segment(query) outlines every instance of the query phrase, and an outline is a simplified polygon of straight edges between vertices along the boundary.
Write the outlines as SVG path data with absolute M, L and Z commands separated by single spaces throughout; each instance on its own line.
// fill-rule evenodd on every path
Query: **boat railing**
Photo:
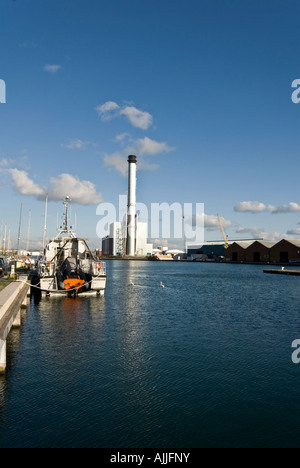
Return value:
M 106 275 L 106 263 L 102 261 L 96 261 L 98 262 L 93 262 L 93 273 L 95 276 L 99 276 Z

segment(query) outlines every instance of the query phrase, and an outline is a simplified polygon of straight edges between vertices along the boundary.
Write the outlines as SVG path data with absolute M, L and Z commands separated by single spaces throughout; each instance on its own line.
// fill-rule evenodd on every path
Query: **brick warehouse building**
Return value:
M 242 242 L 235 242 L 229 246 L 229 247 L 226 251 L 226 257 L 227 261 L 235 262 L 258 263 L 268 263 L 279 264 L 300 263 L 300 240 L 286 240 L 284 239 L 277 243 L 265 241 Z
M 270 251 L 270 263 L 281 263 L 286 264 L 290 262 L 295 263 L 297 262 L 300 263 L 300 240 L 282 240 L 273 246 Z
M 266 263 L 270 262 L 270 253 L 271 249 L 276 244 L 275 242 L 261 241 L 256 241 L 246 249 L 245 254 L 245 261 L 248 263 Z
M 255 241 L 243 241 L 239 242 L 235 242 L 229 246 L 229 247 L 226 251 L 225 255 L 227 260 L 229 260 L 233 262 L 245 262 L 246 256 L 246 249 L 252 245 Z

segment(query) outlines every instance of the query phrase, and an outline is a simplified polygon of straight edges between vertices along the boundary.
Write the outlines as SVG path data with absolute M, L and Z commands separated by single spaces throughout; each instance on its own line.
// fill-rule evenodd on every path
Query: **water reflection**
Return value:
M 169 264 L 119 261 L 109 263 L 106 298 L 46 298 L 37 306 L 32 301 L 21 330 L 12 341 L 7 375 L 0 379 L 0 429 L 0 447 L 186 447 L 248 445 L 299 444 L 299 428 L 300 412 L 295 383 L 300 373 L 290 360 L 290 344 L 299 331 L 297 316 L 298 282 L 264 276 L 260 267 L 198 264 Z M 160 280 L 167 286 L 163 291 L 160 287 Z
M 4 375 L 0 375 L 0 413 L 1 415 L 2 408 L 4 404 L 5 395 L 6 385 L 6 380 Z
M 130 262 L 126 262 L 116 279 L 122 284 L 123 293 L 119 315 L 119 330 L 118 353 L 117 357 L 120 365 L 120 376 L 122 384 L 122 401 L 121 403 L 129 414 L 135 414 L 135 419 L 137 431 L 142 427 L 145 434 L 155 418 L 154 406 L 159 405 L 154 389 L 155 383 L 155 378 L 152 361 L 153 356 L 150 344 L 151 340 L 151 332 L 149 329 L 149 303 L 151 300 L 151 295 L 160 291 L 151 288 L 149 272 L 146 263 Z

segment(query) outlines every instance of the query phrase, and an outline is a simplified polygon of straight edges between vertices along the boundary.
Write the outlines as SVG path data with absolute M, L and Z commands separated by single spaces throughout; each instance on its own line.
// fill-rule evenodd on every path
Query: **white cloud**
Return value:
M 4 167 L 8 165 L 8 162 L 6 158 L 2 158 L 4 159 L 0 160 L 0 167 Z
M 255 213 L 262 212 L 267 210 L 267 206 L 264 204 L 257 201 L 244 201 L 246 202 L 241 202 L 234 207 L 234 210 L 237 212 L 244 212 Z
M 120 108 L 118 104 L 112 101 L 109 101 L 99 106 L 95 109 L 100 113 L 98 114 L 104 114 L 113 110 L 119 109 Z
M 28 173 L 22 170 L 14 169 L 9 169 L 9 173 L 11 174 L 15 190 L 22 195 L 28 196 L 32 196 L 41 197 L 45 194 L 45 189 L 39 185 L 34 183 L 34 181 L 29 178 Z
M 127 159 L 129 154 L 136 154 L 138 158 L 138 169 L 143 170 L 154 170 L 158 168 L 158 166 L 154 164 L 150 164 L 145 161 L 143 157 L 151 155 L 155 155 L 172 151 L 175 149 L 168 146 L 167 142 L 158 142 L 147 137 L 144 138 L 133 141 L 131 145 L 126 147 L 122 151 L 116 152 L 112 154 L 106 154 L 104 158 L 104 162 L 107 167 L 113 167 L 124 176 L 128 175 L 127 174 L 127 166 L 128 168 Z
M 102 121 L 108 121 L 114 118 L 119 116 L 119 112 L 115 112 L 120 110 L 120 108 L 118 104 L 112 101 L 109 101 L 105 103 L 96 107 L 95 109 L 100 117 Z
M 167 153 L 176 149 L 168 145 L 167 142 L 159 142 L 146 137 L 134 140 L 131 137 L 129 133 L 120 133 L 115 138 L 115 142 L 120 143 L 121 149 L 111 154 L 105 154 L 104 159 L 104 164 L 108 167 L 112 167 L 126 177 L 127 171 L 127 158 L 129 154 L 136 154 L 138 158 L 138 168 L 144 170 L 155 170 L 159 167 L 155 164 L 150 164 L 142 158 L 148 156 L 152 156 L 163 153 Z M 107 101 L 107 102 L 95 108 L 102 121 L 110 120 L 119 117 L 125 117 L 130 123 L 134 127 L 144 130 L 146 130 L 153 125 L 153 118 L 151 114 L 147 112 L 138 109 L 132 105 L 127 104 L 122 106 L 113 101 Z
M 159 165 L 157 164 L 151 164 L 142 159 L 139 159 L 139 163 L 138 164 L 139 170 L 148 171 L 154 171 L 159 169 Z
M 70 196 L 73 203 L 84 205 L 97 204 L 103 201 L 102 195 L 97 193 L 96 190 L 95 184 L 89 181 L 81 180 L 77 177 L 70 174 L 62 174 L 56 178 L 51 178 L 50 182 L 51 184 L 49 192 L 49 199 L 55 201 L 63 199 L 66 195 Z
M 0 168 L 6 167 L 10 165 L 12 161 L 7 159 L 8 158 L 2 158 L 0 161 Z
M 15 190 L 22 195 L 27 196 L 34 196 L 38 199 L 44 199 L 47 193 L 49 196 L 49 200 L 56 201 L 63 199 L 68 195 L 72 199 L 73 203 L 84 205 L 97 204 L 103 201 L 102 194 L 97 193 L 95 185 L 89 181 L 81 180 L 77 177 L 70 174 L 62 174 L 55 178 L 50 178 L 50 187 L 43 187 L 37 184 L 29 177 L 27 172 L 16 169 L 10 169 L 9 172 L 11 175 Z
M 126 116 L 129 121 L 134 127 L 139 128 L 143 130 L 147 130 L 151 126 L 153 122 L 153 118 L 151 114 L 147 112 L 141 111 L 134 107 L 128 106 L 120 110 L 120 115 L 122 115 Z
M 266 205 L 263 203 L 256 201 L 244 201 L 246 202 L 241 202 L 237 204 L 233 209 L 237 212 L 242 212 L 246 213 L 246 212 L 254 214 L 262 212 L 269 212 L 273 214 L 291 213 L 295 213 L 300 212 L 300 204 L 292 202 L 287 205 L 283 205 L 278 207 L 271 205 Z
M 79 139 L 76 140 L 70 140 L 68 144 L 62 144 L 61 146 L 66 148 L 69 149 L 82 149 L 88 144 Z
M 151 114 L 147 112 L 140 110 L 133 106 L 125 106 L 121 107 L 116 103 L 112 101 L 109 101 L 105 103 L 96 107 L 95 109 L 100 117 L 102 121 L 108 121 L 114 118 L 125 116 L 132 126 L 143 130 L 147 130 L 151 126 L 153 122 L 153 118 Z
M 287 231 L 287 234 L 289 235 L 296 236 L 294 235 L 299 236 L 300 236 L 300 228 L 297 228 Z
M 236 233 L 241 234 L 246 234 L 250 236 L 254 239 L 262 239 L 270 241 L 278 241 L 286 237 L 284 234 L 276 232 L 268 232 L 264 229 L 258 227 L 246 228 L 241 227 L 236 230 Z
M 287 205 L 283 205 L 278 207 L 273 207 L 273 209 L 271 210 L 273 214 L 286 213 L 295 213 L 300 212 L 300 205 L 297 203 L 292 202 Z
M 206 215 L 205 213 L 204 218 L 204 224 L 205 228 L 211 231 L 215 231 L 220 230 L 220 226 L 219 221 L 217 216 L 213 215 Z M 222 224 L 224 229 L 228 228 L 232 225 L 231 221 L 224 219 L 226 218 L 221 217 Z
M 120 134 L 115 137 L 115 141 L 118 143 L 123 142 L 127 139 L 131 137 L 130 136 L 128 133 L 124 133 Z
M 46 71 L 46 72 L 54 74 L 58 72 L 61 68 L 61 66 L 59 65 L 50 65 L 48 64 L 44 66 L 44 71 Z
M 198 226 L 203 225 L 203 215 L 204 217 L 204 228 L 210 231 L 220 231 L 220 226 L 218 217 L 216 215 L 198 214 L 197 215 L 193 215 L 193 217 L 189 219 L 186 218 L 186 221 L 191 224 L 195 225 L 197 224 Z M 232 223 L 230 220 L 227 220 L 223 217 L 221 217 L 222 224 L 224 229 L 231 227 Z
M 174 150 L 175 150 L 175 148 L 169 147 L 167 143 L 165 142 L 158 142 L 147 137 L 144 137 L 146 138 L 136 140 L 136 141 L 133 148 L 133 152 L 135 152 L 139 155 L 141 156 L 146 155 L 154 155 L 159 154 L 165 152 L 170 152 Z
M 120 152 L 116 152 L 112 154 L 107 154 L 104 156 L 104 160 L 105 166 L 110 167 L 112 167 L 119 172 L 124 176 L 128 175 L 127 174 L 127 165 L 128 167 L 127 159 L 125 153 Z

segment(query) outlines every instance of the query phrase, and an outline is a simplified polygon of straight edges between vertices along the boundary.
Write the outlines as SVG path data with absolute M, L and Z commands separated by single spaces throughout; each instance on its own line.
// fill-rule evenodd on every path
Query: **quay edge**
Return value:
M 27 281 L 27 277 L 25 276 L 13 282 L 0 292 L 0 374 L 4 374 L 6 369 L 6 341 L 12 327 L 21 327 L 21 309 L 27 307 L 27 299 L 30 287 Z

